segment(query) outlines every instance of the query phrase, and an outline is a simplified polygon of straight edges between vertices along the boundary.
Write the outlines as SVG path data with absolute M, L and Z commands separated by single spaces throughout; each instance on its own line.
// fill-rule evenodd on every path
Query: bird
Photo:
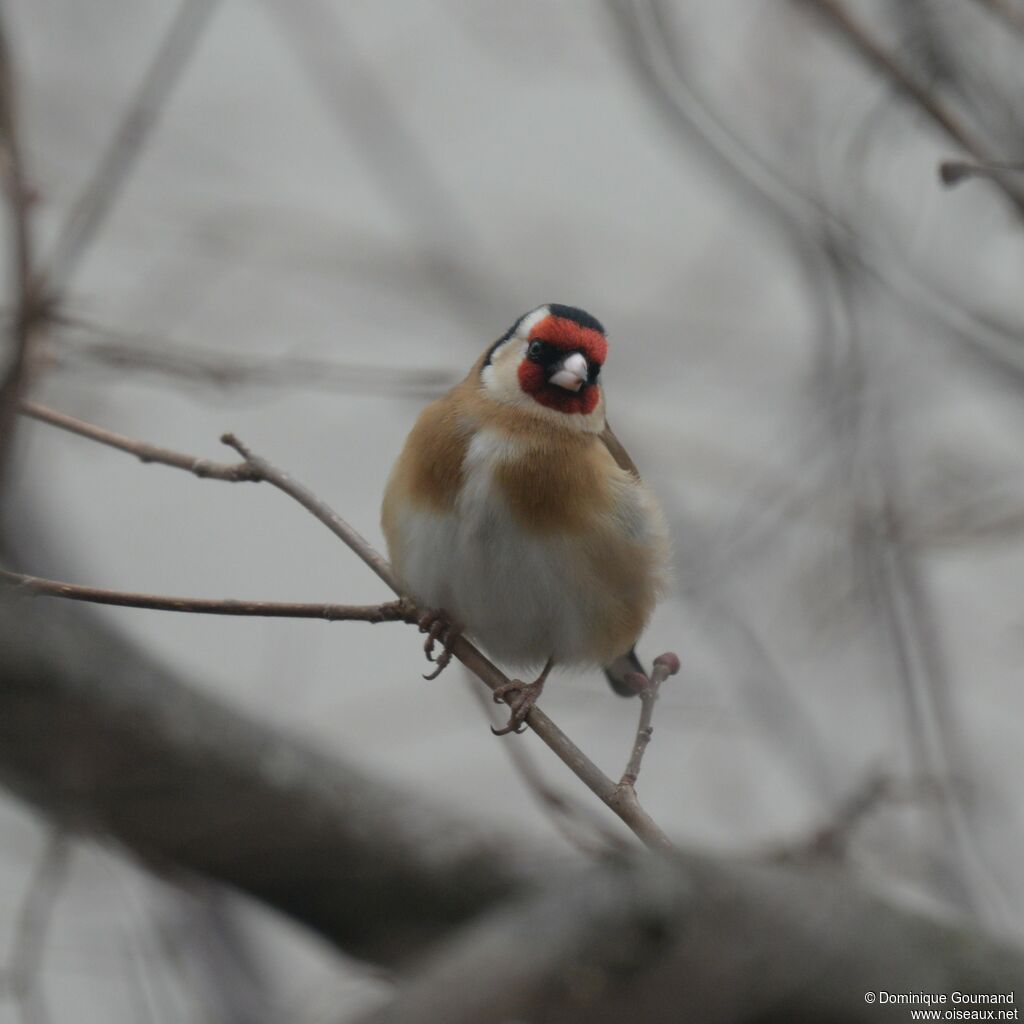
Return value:
M 541 669 L 532 683 L 514 679 L 494 690 L 493 698 L 510 706 L 509 724 L 494 733 L 521 732 L 553 666 L 602 667 L 614 691 L 626 697 L 637 692 L 631 673 L 644 672 L 634 647 L 666 585 L 669 544 L 662 509 L 606 420 L 602 372 L 610 348 L 605 329 L 595 317 L 575 306 L 549 302 L 523 315 L 480 355 L 464 379 L 420 413 L 388 478 L 380 520 L 392 567 L 406 594 L 426 613 L 420 621 L 428 660 L 438 639 L 443 648 L 433 679 L 450 660 L 452 639 L 462 632 L 507 667 Z

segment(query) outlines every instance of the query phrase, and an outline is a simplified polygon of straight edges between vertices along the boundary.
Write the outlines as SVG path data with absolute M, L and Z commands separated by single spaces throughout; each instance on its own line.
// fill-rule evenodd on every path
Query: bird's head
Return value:
M 590 430 L 603 429 L 603 406 L 599 377 L 609 347 L 603 327 L 594 317 L 578 308 L 552 303 L 537 308 L 519 319 L 491 348 L 484 359 L 480 373 L 482 387 L 493 399 Z

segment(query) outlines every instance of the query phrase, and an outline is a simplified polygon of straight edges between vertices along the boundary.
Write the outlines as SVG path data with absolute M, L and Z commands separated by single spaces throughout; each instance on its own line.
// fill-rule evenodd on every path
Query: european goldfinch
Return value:
M 523 316 L 481 355 L 464 380 L 421 413 L 390 476 L 383 501 L 382 524 L 392 565 L 404 588 L 420 607 L 436 610 L 423 624 L 429 658 L 434 640 L 451 627 L 463 630 L 498 661 L 513 666 L 545 666 L 533 684 L 516 680 L 494 694 L 513 708 L 509 725 L 498 734 L 520 729 L 552 665 L 602 665 L 615 691 L 626 696 L 635 692 L 625 676 L 641 669 L 633 648 L 664 585 L 668 546 L 662 514 L 632 462 L 606 422 L 600 375 L 609 348 L 604 329 L 595 318 L 578 308 L 549 303 Z M 446 650 L 438 670 L 451 658 Z

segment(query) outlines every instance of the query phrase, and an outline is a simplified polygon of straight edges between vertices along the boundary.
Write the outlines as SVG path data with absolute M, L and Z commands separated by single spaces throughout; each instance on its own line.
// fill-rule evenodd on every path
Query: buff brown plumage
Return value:
M 600 378 L 608 347 L 603 328 L 592 316 L 572 307 L 550 304 L 526 314 L 480 357 L 465 379 L 421 413 L 389 478 L 382 509 L 382 523 L 393 567 L 412 599 L 464 631 L 498 661 L 511 666 L 545 666 L 535 683 L 515 682 L 499 695 L 514 707 L 509 729 L 518 728 L 538 696 L 551 665 L 602 665 L 617 692 L 630 693 L 626 674 L 640 667 L 632 650 L 664 586 L 668 542 L 660 510 L 626 452 L 608 427 Z

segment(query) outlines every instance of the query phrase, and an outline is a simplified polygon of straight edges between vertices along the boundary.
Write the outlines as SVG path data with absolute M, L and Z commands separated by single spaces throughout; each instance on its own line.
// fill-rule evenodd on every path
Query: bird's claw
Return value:
M 495 703 L 506 703 L 511 709 L 508 725 L 500 729 L 491 726 L 492 733 L 497 737 L 512 733 L 519 734 L 526 730 L 526 718 L 539 697 L 544 685 L 543 679 L 530 683 L 524 683 L 518 680 L 512 680 L 493 689 L 492 697 Z
M 443 610 L 434 610 L 426 613 L 420 618 L 418 624 L 421 631 L 427 634 L 424 644 L 424 652 L 427 660 L 436 665 L 434 671 L 424 675 L 423 678 L 429 681 L 437 678 L 453 659 L 451 646 L 460 632 L 459 628 L 452 624 Z M 435 659 L 434 653 L 435 647 L 439 641 L 441 645 L 441 650 Z

